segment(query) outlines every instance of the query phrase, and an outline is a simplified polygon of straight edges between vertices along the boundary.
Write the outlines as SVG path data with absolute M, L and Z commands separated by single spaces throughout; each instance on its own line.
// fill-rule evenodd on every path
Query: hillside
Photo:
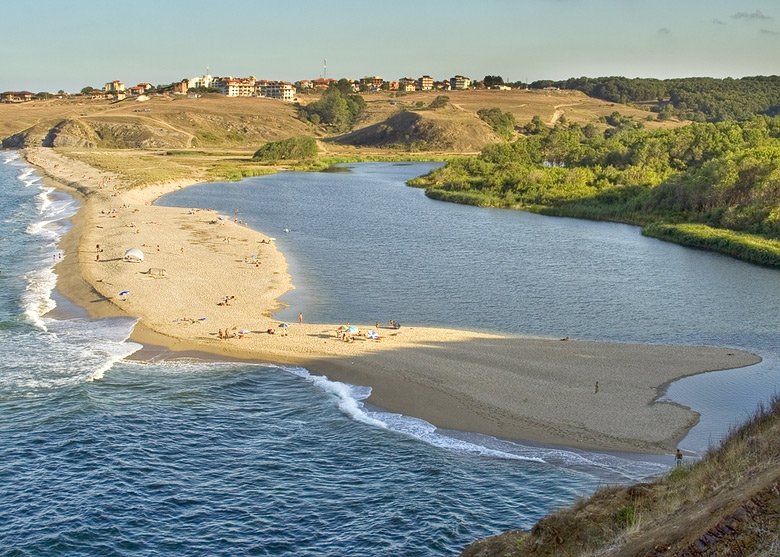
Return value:
M 474 115 L 449 106 L 441 109 L 424 111 L 402 111 L 378 123 L 366 126 L 350 133 L 333 139 L 334 143 L 363 147 L 379 147 L 395 149 L 406 149 L 416 151 L 446 151 L 463 153 L 480 151 L 485 145 L 502 141 L 491 129 Z
M 196 99 L 160 96 L 143 102 L 128 99 L 120 102 L 77 100 L 38 101 L 16 105 L 0 104 L 0 137 L 5 147 L 20 147 L 26 145 L 41 145 L 53 147 L 81 147 L 105 149 L 151 149 L 228 148 L 253 150 L 267 141 L 282 139 L 294 135 L 311 134 L 309 126 L 297 119 L 294 107 L 278 101 L 259 98 L 230 98 L 219 96 L 209 96 Z
M 529 532 L 513 531 L 477 542 L 464 549 L 462 557 L 586 556 L 648 557 L 695 556 L 746 556 L 767 557 L 780 555 L 780 407 L 780 398 L 775 398 L 768 408 L 759 411 L 752 421 L 735 431 L 722 445 L 691 466 L 678 467 L 655 482 L 625 487 L 608 487 L 600 489 L 591 498 L 541 519 Z
M 0 138 L 6 148 L 33 145 L 67 148 L 110 149 L 228 149 L 249 154 L 267 142 L 299 135 L 329 138 L 329 129 L 311 125 L 300 120 L 295 106 L 275 100 L 258 98 L 231 98 L 215 95 L 199 98 L 156 96 L 145 102 L 129 99 L 119 102 L 78 98 L 40 101 L 20 104 L 0 104 Z M 496 107 L 513 114 L 521 126 L 537 114 L 549 125 L 564 117 L 571 122 L 607 127 L 599 121 L 616 111 L 649 127 L 674 127 L 680 123 L 650 121 L 655 116 L 649 112 L 590 98 L 577 91 L 455 91 L 443 93 L 449 98 L 448 106 L 434 110 L 426 109 L 443 92 L 385 93 L 365 94 L 366 110 L 352 132 L 329 141 L 328 152 L 337 155 L 341 144 L 348 153 L 353 148 L 404 150 L 467 153 L 475 152 L 500 139 L 475 115 L 479 109 Z M 313 94 L 300 97 L 303 105 L 319 97 Z

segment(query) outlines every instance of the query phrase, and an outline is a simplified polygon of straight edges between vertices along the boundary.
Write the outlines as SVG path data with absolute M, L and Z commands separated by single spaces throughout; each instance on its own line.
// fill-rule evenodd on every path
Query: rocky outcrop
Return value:
M 95 134 L 88 125 L 80 121 L 68 119 L 60 122 L 49 130 L 42 142 L 44 147 L 94 148 L 98 144 Z

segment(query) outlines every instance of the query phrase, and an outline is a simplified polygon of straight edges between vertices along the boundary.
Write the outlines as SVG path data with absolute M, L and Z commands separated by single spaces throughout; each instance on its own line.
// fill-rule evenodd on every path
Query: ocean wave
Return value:
M 11 152 L 4 152 L 3 155 L 3 164 L 10 164 L 15 162 L 19 160 L 20 158 L 19 154 L 17 152 L 13 151 Z
M 0 365 L 0 370 L 3 380 L 0 392 L 21 396 L 38 396 L 42 390 L 59 389 L 101 379 L 118 362 L 140 349 L 141 345 L 127 340 L 135 323 L 134 319 L 120 318 L 95 320 L 83 319 L 59 319 L 44 318 L 42 327 L 26 330 L 15 328 L 0 331 L 0 343 L 14 346 L 14 351 L 6 351 Z
M 541 462 L 545 462 L 541 458 L 522 455 L 495 449 L 482 445 L 443 434 L 437 427 L 422 419 L 389 412 L 366 410 L 363 401 L 371 395 L 371 387 L 351 385 L 329 379 L 325 376 L 311 374 L 307 369 L 299 367 L 280 367 L 285 371 L 305 379 L 329 394 L 335 395 L 339 409 L 351 418 L 361 423 L 413 437 L 427 444 L 443 449 L 495 458 Z
M 336 396 L 340 410 L 355 420 L 372 426 L 387 429 L 387 424 L 381 420 L 371 416 L 364 408 L 362 401 L 370 396 L 371 391 L 370 387 L 358 387 L 331 380 L 324 376 L 310 374 L 305 368 L 295 367 L 282 367 L 283 370 L 307 380 L 324 391 Z
M 41 179 L 36 173 L 34 168 L 30 167 L 25 167 L 25 169 L 18 175 L 18 179 L 23 183 L 25 187 L 30 187 L 34 185 L 39 183 Z
M 21 296 L 21 303 L 24 315 L 30 323 L 43 331 L 47 331 L 47 327 L 44 321 L 43 316 L 55 308 L 56 304 L 51 295 L 56 285 L 57 277 L 52 267 L 47 267 L 26 273 L 25 278 L 27 282 L 27 287 Z

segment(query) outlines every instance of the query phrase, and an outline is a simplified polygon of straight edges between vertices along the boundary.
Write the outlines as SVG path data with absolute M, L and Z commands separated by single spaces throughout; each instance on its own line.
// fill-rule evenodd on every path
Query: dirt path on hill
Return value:
M 565 107 L 577 106 L 582 103 L 570 103 L 568 104 L 563 104 L 555 105 L 554 108 L 555 110 L 548 124 L 548 125 L 553 126 L 556 124 L 559 119 L 563 116 L 565 112 L 560 108 Z

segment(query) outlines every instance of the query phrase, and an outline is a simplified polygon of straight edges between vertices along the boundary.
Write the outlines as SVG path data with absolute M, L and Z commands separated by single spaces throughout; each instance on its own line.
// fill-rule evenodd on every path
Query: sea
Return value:
M 92 319 L 57 292 L 55 266 L 71 264 L 58 245 L 79 205 L 73 198 L 46 185 L 15 151 L 0 152 L 0 424 L 0 556 L 113 555 L 456 556 L 470 541 L 510 529 L 529 528 L 541 517 L 592 493 L 597 487 L 641 481 L 669 471 L 672 455 L 608 454 L 537 445 L 439 429 L 414 417 L 390 413 L 369 404 L 370 386 L 341 384 L 306 368 L 194 360 L 140 361 L 130 357 L 143 347 L 128 339 L 136 321 L 129 318 Z M 719 344 L 748 349 L 762 355 L 763 362 L 750 368 L 692 377 L 673 383 L 666 396 L 701 411 L 702 421 L 681 445 L 694 457 L 703 453 L 777 390 L 780 365 L 779 337 L 780 272 L 643 238 L 633 227 L 472 208 L 431 201 L 403 182 L 436 166 L 418 163 L 350 165 L 344 173 L 286 173 L 234 183 L 193 186 L 161 200 L 161 204 L 213 208 L 272 235 L 288 258 L 295 286 L 278 317 L 292 320 L 300 310 L 313 322 L 351 316 L 351 322 L 383 320 L 603 340 Z

